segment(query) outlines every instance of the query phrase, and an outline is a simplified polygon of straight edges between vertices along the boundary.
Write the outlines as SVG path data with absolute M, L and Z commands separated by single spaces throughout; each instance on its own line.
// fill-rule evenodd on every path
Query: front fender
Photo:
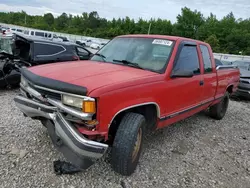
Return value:
M 152 98 L 135 98 L 133 99 L 128 100 L 124 99 L 124 100 L 119 99 L 119 101 L 116 99 L 111 100 L 107 100 L 103 99 L 98 101 L 98 108 L 99 112 L 98 115 L 99 127 L 99 131 L 104 132 L 108 132 L 109 128 L 109 127 L 116 116 L 120 113 L 126 110 L 140 106 L 152 104 L 156 106 L 157 112 L 157 116 L 160 117 L 161 111 L 160 106 L 156 100 Z

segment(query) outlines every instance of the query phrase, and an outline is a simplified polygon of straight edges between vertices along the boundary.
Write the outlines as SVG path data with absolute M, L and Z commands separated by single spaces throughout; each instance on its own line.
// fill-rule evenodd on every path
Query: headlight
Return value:
M 95 113 L 96 111 L 96 105 L 95 101 L 91 101 L 75 97 L 67 95 L 63 95 L 62 98 L 62 103 L 66 105 L 72 106 L 80 109 L 85 113 Z

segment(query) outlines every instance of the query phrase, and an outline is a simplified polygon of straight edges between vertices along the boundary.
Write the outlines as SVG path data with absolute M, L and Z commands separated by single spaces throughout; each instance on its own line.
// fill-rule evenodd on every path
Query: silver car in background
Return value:
M 238 66 L 238 67 L 240 71 L 240 81 L 237 92 L 235 93 L 237 96 L 241 96 L 246 98 L 249 99 L 250 99 L 250 60 L 238 60 L 233 62 L 232 63 L 232 64 Z

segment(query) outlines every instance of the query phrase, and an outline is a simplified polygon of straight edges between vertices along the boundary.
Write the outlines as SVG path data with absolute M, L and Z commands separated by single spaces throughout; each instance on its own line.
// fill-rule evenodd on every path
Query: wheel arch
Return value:
M 155 102 L 147 102 L 145 103 L 141 103 L 134 105 L 129 106 L 122 109 L 115 113 L 115 114 L 111 120 L 109 126 L 111 125 L 115 118 L 116 117 L 121 113 L 134 108 L 141 107 L 149 105 L 154 105 L 156 109 L 157 113 L 157 117 L 160 118 L 160 106 Z
M 232 84 L 228 86 L 226 90 L 227 93 L 228 91 L 230 95 L 231 94 L 233 93 L 233 89 L 234 85 Z
M 160 106 L 155 102 L 146 102 L 144 103 L 137 104 L 129 106 L 128 106 L 116 112 L 109 124 L 109 129 L 108 133 L 109 137 L 112 140 L 115 136 L 121 120 L 125 114 L 129 112 L 133 112 L 138 113 L 144 115 L 147 123 L 147 128 L 151 129 L 155 128 L 155 126 L 157 123 L 157 119 L 160 118 Z

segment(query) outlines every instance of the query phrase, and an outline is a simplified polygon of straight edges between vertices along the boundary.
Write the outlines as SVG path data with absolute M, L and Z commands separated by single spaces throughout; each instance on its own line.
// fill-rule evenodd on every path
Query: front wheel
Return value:
M 218 103 L 214 105 L 209 108 L 209 116 L 213 118 L 213 119 L 220 120 L 224 117 L 228 108 L 229 102 L 229 94 L 230 93 L 226 92 L 222 100 Z
M 128 176 L 132 174 L 135 170 L 138 164 L 139 159 L 142 147 L 145 128 L 145 121 L 146 121 L 143 115 L 135 113 L 127 113 L 123 118 L 116 133 L 113 144 L 111 156 L 111 163 L 112 167 L 114 170 L 122 175 Z

